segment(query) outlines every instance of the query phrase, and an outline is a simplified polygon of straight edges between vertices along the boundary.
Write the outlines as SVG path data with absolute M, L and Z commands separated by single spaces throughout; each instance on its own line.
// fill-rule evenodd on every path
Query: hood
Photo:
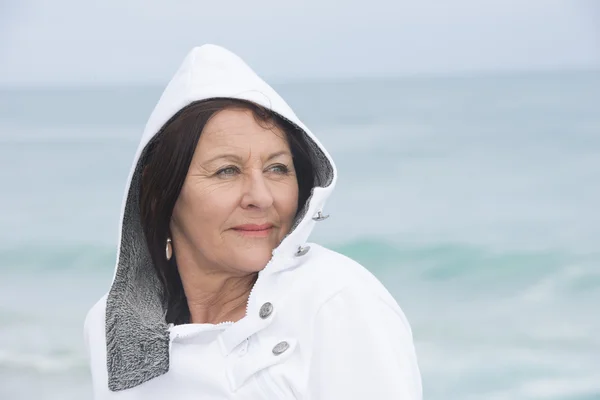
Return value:
M 106 340 L 108 380 L 109 388 L 114 391 L 131 388 L 167 372 L 169 368 L 169 328 L 165 319 L 166 311 L 162 303 L 160 282 L 155 272 L 145 239 L 139 213 L 139 192 L 143 160 L 147 146 L 154 137 L 171 118 L 183 108 L 196 101 L 214 98 L 230 98 L 250 101 L 275 112 L 296 126 L 298 134 L 305 135 L 310 146 L 311 161 L 316 172 L 315 183 L 308 201 L 300 210 L 291 231 L 273 252 L 273 256 L 293 254 L 306 242 L 336 182 L 336 168 L 329 154 L 308 128 L 301 122 L 285 101 L 240 58 L 224 48 L 213 45 L 206 45 L 192 49 L 186 57 L 161 96 L 146 125 L 131 168 L 122 206 L 120 235 L 115 272 L 106 305 Z M 261 274 L 271 273 L 282 267 L 282 263 L 271 263 Z

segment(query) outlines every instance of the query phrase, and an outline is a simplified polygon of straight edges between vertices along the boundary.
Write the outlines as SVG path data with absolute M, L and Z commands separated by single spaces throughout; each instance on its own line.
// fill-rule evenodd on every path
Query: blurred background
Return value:
M 110 287 L 115 259 L 120 207 L 130 165 L 145 123 L 162 90 L 191 47 L 207 43 L 221 44 L 237 53 L 278 90 L 327 147 L 339 166 L 339 184 L 326 210 L 332 217 L 315 231 L 312 239 L 359 260 L 383 281 L 397 299 L 412 324 L 427 399 L 558 399 L 581 400 L 600 399 L 600 40 L 600 2 L 579 0 L 334 1 L 330 0 L 229 2 L 130 0 L 77 1 L 5 0 L 0 1 L 0 399 L 91 399 L 90 378 L 83 348 L 82 327 L 86 312 Z

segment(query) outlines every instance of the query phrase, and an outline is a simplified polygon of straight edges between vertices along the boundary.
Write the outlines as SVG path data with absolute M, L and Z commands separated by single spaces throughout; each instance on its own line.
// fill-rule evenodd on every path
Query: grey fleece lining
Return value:
M 169 332 L 161 299 L 162 287 L 153 267 L 139 216 L 139 193 L 142 165 L 141 160 L 135 170 L 128 195 L 123 221 L 121 247 L 121 251 L 115 278 L 107 299 L 106 314 L 106 336 L 108 381 L 109 389 L 115 391 L 131 388 L 167 372 L 169 368 Z
M 154 269 L 141 224 L 139 205 L 139 193 L 143 161 L 146 155 L 144 151 L 136 167 L 128 194 L 123 220 L 121 249 L 115 278 L 107 299 L 106 314 L 106 334 L 108 385 L 110 390 L 117 391 L 132 388 L 168 372 L 169 368 L 169 337 L 168 326 L 165 319 L 166 312 L 161 300 L 162 287 Z M 308 137 L 304 131 L 297 128 L 309 144 L 311 161 L 316 172 L 315 186 L 326 187 L 333 181 L 333 169 L 320 147 Z M 309 199 L 297 216 L 292 231 L 304 217 L 308 208 Z

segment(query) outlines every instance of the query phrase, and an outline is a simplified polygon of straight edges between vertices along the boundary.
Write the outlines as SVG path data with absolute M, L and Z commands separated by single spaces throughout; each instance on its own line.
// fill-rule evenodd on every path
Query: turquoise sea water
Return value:
M 275 86 L 329 149 L 339 168 L 339 184 L 326 210 L 332 217 L 317 228 L 311 240 L 331 247 L 362 262 L 382 280 L 396 298 L 412 323 L 427 399 L 562 399 L 577 400 L 600 399 L 600 130 L 600 71 L 469 77 L 307 82 Z M 0 328 L 0 399 L 91 399 L 89 375 L 83 351 L 82 324 L 86 311 L 107 290 L 112 277 L 121 200 L 129 168 L 145 121 L 162 90 L 151 86 L 86 88 L 0 88 Z

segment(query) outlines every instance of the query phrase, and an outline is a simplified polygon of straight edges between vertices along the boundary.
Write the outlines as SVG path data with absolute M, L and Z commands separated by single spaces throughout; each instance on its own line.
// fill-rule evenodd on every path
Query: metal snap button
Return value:
M 288 350 L 290 346 L 288 342 L 284 341 L 282 341 L 275 346 L 272 351 L 274 355 L 278 356 Z
M 299 246 L 297 252 L 294 254 L 297 256 L 302 256 L 306 254 L 310 250 L 310 246 L 304 246 L 306 247 Z
M 259 315 L 261 319 L 265 319 L 269 317 L 272 313 L 273 311 L 273 307 L 272 303 L 268 302 L 265 302 L 261 307 L 259 313 Z
M 330 217 L 328 216 L 330 215 L 325 215 L 320 211 L 319 211 L 316 216 L 312 218 L 315 221 L 322 221 Z

